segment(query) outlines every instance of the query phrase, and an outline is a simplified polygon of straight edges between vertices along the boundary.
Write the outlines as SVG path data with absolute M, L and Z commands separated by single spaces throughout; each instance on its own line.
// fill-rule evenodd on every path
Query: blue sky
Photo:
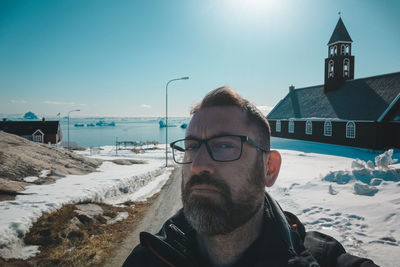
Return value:
M 58 1 L 52 0 L 0 0 L 0 114 L 12 114 L 32 111 L 40 116 L 55 116 L 59 111 L 63 117 L 69 110 L 82 109 L 73 116 L 165 116 L 165 83 L 171 79 L 189 75 L 189 80 L 172 82 L 169 86 L 168 93 L 169 116 L 188 116 L 190 107 L 197 103 L 209 91 L 223 85 L 229 85 L 237 89 L 241 95 L 262 107 L 272 107 L 286 95 L 291 84 L 299 88 L 323 83 L 324 71 L 324 58 L 328 55 L 327 43 L 337 22 L 339 11 L 353 41 L 352 53 L 355 57 L 355 78 L 359 78 L 400 71 L 400 2 L 395 0 L 390 1 L 354 0 L 248 0 L 244 1 L 234 0 L 145 0 L 141 1 L 71 0 Z

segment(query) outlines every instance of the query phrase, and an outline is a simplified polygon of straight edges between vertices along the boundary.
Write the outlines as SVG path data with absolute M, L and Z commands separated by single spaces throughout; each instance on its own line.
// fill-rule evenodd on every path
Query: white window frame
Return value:
M 34 135 L 34 140 L 33 141 L 42 143 L 43 142 L 42 137 L 42 135 Z
M 328 75 L 329 79 L 330 77 L 334 77 L 334 61 L 332 60 L 330 60 L 328 64 Z
M 276 123 L 276 132 L 281 132 L 281 120 L 277 120 Z
M 349 77 L 350 67 L 350 60 L 346 58 L 343 61 L 343 77 Z M 345 69 L 346 67 L 347 65 L 347 70 Z
M 294 133 L 294 120 L 293 119 L 289 119 L 288 128 L 288 132 L 290 133 Z
M 346 45 L 345 50 L 345 55 L 349 55 L 350 53 L 350 46 L 348 45 Z
M 305 133 L 308 135 L 312 135 L 312 122 L 311 120 L 307 120 L 306 122 Z
M 324 123 L 324 136 L 332 136 L 332 124 L 330 120 L 326 120 Z
M 356 133 L 356 126 L 354 122 L 355 121 L 348 121 L 346 124 L 346 138 L 348 138 L 355 139 Z
M 44 133 L 39 129 L 37 130 L 31 135 L 32 137 L 32 141 L 37 142 L 44 143 Z M 35 134 L 39 133 L 39 135 L 37 135 Z

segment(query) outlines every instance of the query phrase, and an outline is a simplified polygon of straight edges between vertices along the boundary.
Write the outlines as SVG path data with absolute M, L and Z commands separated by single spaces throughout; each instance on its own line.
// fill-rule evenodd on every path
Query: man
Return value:
M 135 248 L 125 262 L 123 266 L 364 266 L 376 266 L 372 261 L 352 256 L 346 253 L 343 247 L 333 238 L 317 232 L 305 233 L 304 227 L 296 216 L 288 212 L 283 212 L 277 203 L 265 191 L 265 186 L 270 187 L 275 183 L 280 169 L 281 159 L 279 152 L 270 149 L 270 130 L 268 122 L 261 112 L 252 104 L 229 87 L 221 87 L 211 92 L 192 111 L 193 116 L 187 130 L 185 139 L 171 143 L 174 160 L 182 165 L 182 198 L 183 208 L 165 224 L 156 236 L 142 231 L 140 235 L 141 244 Z

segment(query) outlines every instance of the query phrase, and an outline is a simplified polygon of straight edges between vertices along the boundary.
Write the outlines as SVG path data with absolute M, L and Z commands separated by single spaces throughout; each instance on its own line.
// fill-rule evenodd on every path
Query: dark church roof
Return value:
M 336 26 L 328 43 L 328 45 L 332 44 L 333 43 L 341 41 L 352 42 L 352 40 L 341 18 L 339 18 L 339 19 Z
M 5 132 L 22 136 L 25 135 L 32 135 L 35 131 L 39 129 L 40 130 L 46 135 L 47 134 L 57 134 L 59 125 L 59 121 L 0 121 L 0 130 Z
M 267 119 L 274 119 L 305 118 L 325 118 L 349 120 L 370 120 L 375 121 L 379 118 L 400 93 L 400 72 L 346 81 L 342 87 L 335 91 L 324 92 L 324 85 L 315 86 L 304 88 L 296 89 L 288 93 L 284 99 L 280 101 L 272 111 L 268 114 Z

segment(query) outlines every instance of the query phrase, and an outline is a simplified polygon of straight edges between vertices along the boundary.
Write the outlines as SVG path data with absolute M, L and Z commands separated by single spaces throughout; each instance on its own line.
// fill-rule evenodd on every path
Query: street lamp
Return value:
M 188 77 L 182 77 L 180 78 L 172 79 L 167 82 L 166 87 L 166 127 L 165 125 L 166 131 L 166 142 L 165 147 L 166 145 L 165 157 L 166 163 L 166 167 L 168 167 L 168 132 L 168 86 L 170 82 L 180 80 L 187 80 L 190 78 Z
M 72 112 L 81 111 L 78 109 L 74 110 L 72 110 L 68 112 L 68 150 L 70 150 L 70 146 L 69 131 L 69 127 L 70 117 L 70 113 Z

